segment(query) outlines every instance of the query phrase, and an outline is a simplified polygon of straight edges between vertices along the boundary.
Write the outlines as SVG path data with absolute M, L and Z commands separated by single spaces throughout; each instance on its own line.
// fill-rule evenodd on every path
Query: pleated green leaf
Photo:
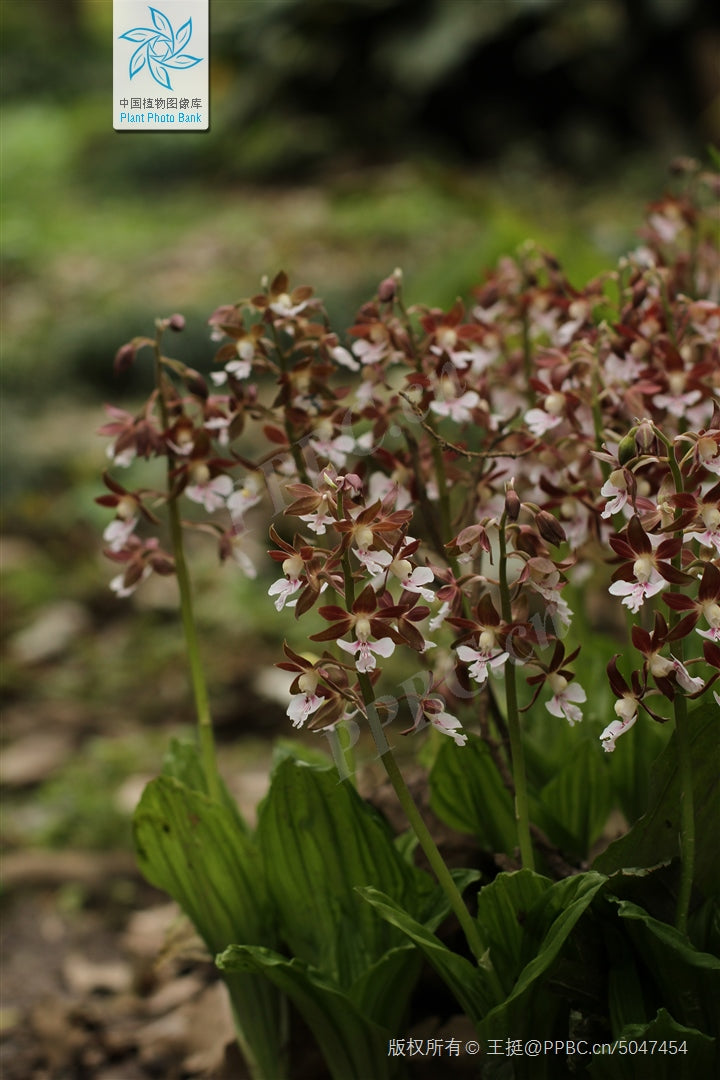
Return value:
M 577 743 L 571 756 L 552 779 L 541 790 L 539 800 L 543 811 L 542 826 L 551 839 L 565 851 L 584 857 L 601 834 L 611 810 L 613 798 L 610 781 L 607 758 L 597 740 L 585 739 Z
M 409 995 L 418 977 L 422 961 L 421 953 L 409 942 L 390 951 L 368 969 L 351 987 L 348 994 L 362 1015 L 387 1028 L 390 1033 L 398 1032 L 405 1017 Z
M 720 1038 L 720 959 L 693 947 L 688 938 L 673 927 L 652 917 L 637 905 L 627 901 L 618 901 L 618 910 L 643 966 L 651 972 L 663 1002 L 682 1023 Z
M 413 918 L 388 896 L 371 886 L 358 890 L 368 902 L 387 922 L 396 927 L 413 940 L 453 993 L 461 1007 L 474 1022 L 478 1023 L 493 1003 L 492 987 L 485 972 L 464 957 L 450 950 L 430 930 Z
M 334 1080 L 390 1080 L 396 1073 L 396 1060 L 387 1056 L 388 1039 L 397 1032 L 374 1022 L 356 1005 L 351 996 L 308 964 L 297 958 L 290 960 L 270 950 L 256 947 L 231 945 L 217 959 L 218 966 L 227 973 L 250 972 L 262 973 L 292 1000 L 316 1038 Z
M 480 891 L 478 898 L 477 922 L 481 938 L 489 953 L 507 995 L 512 989 L 526 961 L 527 947 L 523 947 L 529 936 L 526 929 L 528 915 L 538 901 L 552 886 L 552 881 L 527 869 L 511 873 L 502 873 Z M 541 941 L 534 941 L 535 946 Z
M 270 792 L 261 810 L 258 831 L 269 891 L 279 915 L 281 933 L 292 954 L 314 967 L 340 988 L 347 989 L 389 950 L 406 943 L 403 935 L 384 921 L 356 894 L 355 887 L 375 883 L 402 905 L 420 916 L 435 888 L 430 876 L 408 864 L 397 850 L 387 824 L 334 769 L 322 769 L 287 758 L 274 771 Z
M 650 1023 L 629 1025 L 610 1041 L 615 1043 L 615 1053 L 597 1054 L 587 1058 L 589 1075 L 595 1080 L 703 1080 L 717 1075 L 716 1040 L 695 1029 L 676 1022 L 666 1009 L 661 1008 Z M 625 1054 L 618 1049 L 624 1043 L 626 1048 Z M 634 1042 L 633 1053 L 628 1052 Z
M 441 747 L 430 774 L 431 808 L 444 822 L 464 833 L 475 835 L 482 846 L 490 851 L 512 853 L 517 845 L 517 832 L 512 798 L 501 779 L 484 742 L 478 738 L 470 737 L 465 747 L 459 748 L 449 740 Z
M 172 776 L 161 776 L 147 784 L 132 822 L 139 866 L 147 880 L 173 897 L 191 920 L 212 955 L 236 941 L 273 945 L 276 940 L 259 852 L 253 839 L 238 824 L 236 815 L 230 807 L 213 801 L 201 791 L 193 790 Z M 240 1043 L 256 1079 L 277 1080 L 285 1075 L 283 1038 L 277 1036 L 283 1029 L 283 1005 L 276 987 L 259 975 L 243 974 L 227 978 Z
M 547 888 L 543 887 L 544 878 L 532 885 L 527 880 L 517 883 L 506 880 L 531 871 L 521 871 L 514 875 L 507 875 L 505 883 L 493 895 L 483 912 L 496 935 L 508 924 L 509 907 L 515 909 L 517 921 L 522 924 L 522 940 L 515 944 L 514 958 L 526 961 L 507 997 L 486 1015 L 480 1029 L 481 1034 L 490 1039 L 498 1031 L 511 1031 L 517 1035 L 531 1036 L 539 1030 L 550 1030 L 555 1016 L 567 1011 L 561 998 L 547 993 L 544 988 L 544 979 L 560 955 L 578 921 L 607 880 L 602 875 L 590 872 L 559 881 Z M 538 897 L 528 910 L 523 906 L 535 890 Z M 503 889 L 509 894 L 503 898 Z

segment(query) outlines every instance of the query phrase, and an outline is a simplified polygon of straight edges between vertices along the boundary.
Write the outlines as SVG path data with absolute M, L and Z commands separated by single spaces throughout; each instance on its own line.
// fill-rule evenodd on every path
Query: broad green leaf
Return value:
M 492 1004 L 493 998 L 492 986 L 487 974 L 464 957 L 450 950 L 429 930 L 411 916 L 389 897 L 372 886 L 357 890 L 387 922 L 396 927 L 416 943 L 427 959 L 453 993 L 460 1005 L 471 1019 L 477 1024 Z
M 517 831 L 512 797 L 502 782 L 485 743 L 481 739 L 470 736 L 467 744 L 461 749 L 449 740 L 441 747 L 429 778 L 431 794 L 430 804 L 432 809 L 443 821 L 462 832 L 475 835 L 482 846 L 491 851 L 512 853 L 517 845 Z
M 400 1030 L 400 1025 L 406 1017 L 409 996 L 420 972 L 422 957 L 418 950 L 409 942 L 390 951 L 368 969 L 351 987 L 348 994 L 362 1015 L 383 1026 L 392 1033 Z
M 196 744 L 193 740 L 172 738 L 163 760 L 162 775 L 173 777 L 191 789 L 209 795 L 209 789 Z M 239 829 L 247 834 L 251 831 L 242 816 L 236 802 L 220 779 L 220 792 L 223 805 L 232 813 Z
M 309 965 L 297 958 L 290 960 L 268 949 L 245 946 L 230 945 L 217 959 L 218 966 L 225 972 L 261 972 L 292 1000 L 316 1038 L 334 1080 L 390 1080 L 396 1071 L 396 1061 L 387 1055 L 388 1040 L 393 1032 L 369 1019 L 356 1005 L 350 995 Z
M 431 877 L 408 864 L 396 850 L 388 825 L 334 769 L 320 769 L 286 758 L 275 769 L 269 793 L 261 809 L 258 832 L 270 894 L 279 913 L 281 932 L 292 953 L 346 989 L 390 949 L 404 943 L 404 937 L 377 916 L 357 894 L 354 887 L 375 883 L 413 913 L 420 914 L 434 888 Z
M 691 1027 L 686 1027 L 676 1022 L 666 1009 L 661 1008 L 650 1023 L 627 1025 L 609 1044 L 616 1043 L 614 1053 L 596 1054 L 587 1058 L 589 1075 L 595 1080 L 705 1080 L 716 1075 L 715 1046 L 716 1040 Z M 630 1042 L 635 1043 L 635 1053 L 628 1053 Z M 618 1049 L 623 1040 L 627 1049 L 624 1054 Z M 644 1045 L 645 1049 L 637 1050 Z
M 504 988 L 505 995 L 509 994 L 523 966 L 523 942 L 526 936 L 525 927 L 528 914 L 542 895 L 552 886 L 552 882 L 528 869 L 524 869 L 513 873 L 501 873 L 489 884 L 482 888 L 478 896 L 477 922 L 483 944 L 489 949 L 490 955 Z
M 720 956 L 720 896 L 713 896 L 690 915 L 688 926 L 688 935 L 696 948 Z
M 613 843 L 595 860 L 594 868 L 602 873 L 611 874 L 625 867 L 651 867 L 678 855 L 680 783 L 677 765 L 676 737 L 674 732 L 671 740 L 652 768 L 650 799 L 647 812 L 626 835 Z M 688 720 L 692 728 L 692 757 L 694 784 L 696 835 L 695 884 L 707 896 L 720 894 L 720 861 L 717 856 L 717 833 L 720 820 L 720 786 L 717 781 L 718 767 L 720 760 L 720 728 L 716 706 L 706 703 L 690 712 Z
M 618 913 L 626 922 L 626 929 L 644 966 L 652 973 L 662 1001 L 681 1022 L 714 1035 L 720 1035 L 720 959 L 694 948 L 687 937 L 671 926 L 653 918 L 638 906 L 627 901 L 617 901 Z
M 418 920 L 433 932 L 450 913 L 450 904 L 446 894 L 441 886 L 437 885 L 422 906 L 418 906 Z M 462 895 L 468 886 L 479 881 L 482 875 L 479 871 L 468 869 L 454 869 L 449 872 L 456 886 Z
M 234 941 L 271 945 L 275 942 L 261 860 L 255 842 L 239 828 L 233 811 L 170 776 L 162 776 L 148 783 L 132 821 L 139 866 L 147 880 L 173 897 L 193 923 L 213 955 Z M 227 977 L 240 1042 L 256 1077 L 274 1080 L 285 1075 L 284 1052 L 278 1033 L 283 1027 L 282 1006 L 277 990 L 264 978 L 246 974 Z
M 601 834 L 613 805 L 607 758 L 597 740 L 584 739 L 578 741 L 571 756 L 549 783 L 542 788 L 539 799 L 544 811 L 543 828 L 552 840 L 564 849 L 584 857 Z
M 607 975 L 608 1001 L 611 1030 L 618 1033 L 629 1025 L 648 1022 L 648 1009 L 643 984 L 647 979 L 645 969 L 639 970 L 642 961 L 628 945 L 627 940 L 616 927 L 608 926 L 605 932 L 605 954 L 610 966 Z
M 601 874 L 590 872 L 554 883 L 550 888 L 542 890 L 535 903 L 524 916 L 521 956 L 532 956 L 520 973 L 510 994 L 486 1016 L 481 1030 L 488 1038 L 499 1029 L 532 1035 L 532 1022 L 538 1022 L 538 1011 L 548 1021 L 548 996 L 538 984 L 559 956 L 576 924 L 606 880 Z M 531 1005 L 535 1005 L 535 1012 L 531 1011 Z

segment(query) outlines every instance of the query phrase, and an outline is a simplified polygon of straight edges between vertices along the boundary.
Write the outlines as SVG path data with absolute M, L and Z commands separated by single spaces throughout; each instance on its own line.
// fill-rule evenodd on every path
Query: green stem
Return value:
M 679 844 L 681 864 L 680 884 L 676 912 L 676 928 L 686 934 L 690 902 L 693 885 L 696 847 L 691 736 L 688 720 L 687 700 L 681 692 L 677 692 L 674 699 L 675 725 L 680 786 L 680 807 Z M 681 493 L 684 489 L 682 474 L 673 445 L 658 428 L 653 429 L 666 447 L 669 464 L 677 493 Z M 682 663 L 684 659 L 684 643 L 681 638 L 674 643 L 676 658 Z M 680 618 L 680 613 L 672 609 L 669 622 L 671 630 L 676 626 Z M 680 552 L 672 562 L 679 570 L 682 565 Z M 680 516 L 681 511 L 679 507 L 675 516 Z
M 515 791 L 515 816 L 522 866 L 534 870 L 534 855 L 531 838 L 526 769 L 518 705 L 516 671 L 512 658 L 505 666 L 505 686 L 507 723 L 510 742 L 511 761 Z M 507 575 L 507 558 L 506 515 L 504 512 L 499 525 L 499 581 L 502 616 L 506 624 L 512 621 L 512 615 Z
M 409 791 L 393 753 L 385 737 L 375 705 L 374 693 L 368 674 L 358 673 L 358 679 L 369 723 L 383 766 L 411 827 L 446 897 L 464 932 L 469 946 L 478 963 L 486 972 L 497 990 L 503 993 L 497 974 L 482 943 L 476 923 L 469 912 L 441 854 Z
M 176 499 L 169 502 L 168 512 L 180 599 L 181 614 L 197 721 L 201 757 L 210 797 L 216 800 L 220 799 L 220 784 L 216 758 L 214 736 L 206 681 L 201 659 L 193 608 L 191 584 L 184 554 L 182 527 Z
M 184 553 L 183 535 L 177 499 L 171 496 L 172 479 L 171 475 L 175 464 L 174 454 L 168 449 L 167 479 L 169 524 L 180 599 L 181 616 L 183 627 L 197 722 L 198 737 L 204 773 L 210 797 L 216 800 L 220 799 L 220 779 L 218 774 L 213 731 L 206 680 L 201 660 L 194 615 L 191 584 Z M 163 376 L 161 356 L 161 343 L 162 331 L 158 329 L 155 345 L 155 374 L 162 421 L 165 428 L 169 427 L 169 416 L 163 389 Z
M 453 535 L 452 526 L 450 496 L 447 484 L 447 478 L 442 448 L 437 441 L 432 439 L 432 450 L 436 473 L 440 511 L 442 535 L 448 542 Z M 456 559 L 446 553 L 445 557 L 456 577 L 460 577 L 460 571 Z
M 301 447 L 295 438 L 294 432 L 287 415 L 287 407 L 283 411 L 283 424 L 290 451 L 300 480 L 304 483 L 310 485 L 309 479 Z M 281 345 L 277 329 L 273 322 L 272 327 L 272 335 L 283 374 L 288 375 L 288 363 L 287 356 Z
M 693 884 L 695 861 L 695 825 L 691 735 L 688 719 L 687 699 L 679 692 L 674 700 L 675 725 L 678 759 L 678 768 L 680 783 L 680 807 L 679 844 L 681 863 L 681 874 L 676 913 L 676 927 L 681 933 L 686 933 L 690 902 Z M 682 663 L 682 650 L 677 648 L 682 642 L 676 642 L 676 652 L 680 653 L 678 658 Z

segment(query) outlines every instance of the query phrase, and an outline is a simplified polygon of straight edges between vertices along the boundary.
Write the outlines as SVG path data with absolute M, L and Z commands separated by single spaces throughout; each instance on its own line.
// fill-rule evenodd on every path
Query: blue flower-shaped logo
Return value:
M 156 8 L 149 7 L 153 24 L 153 28 L 143 27 L 136 27 L 122 34 L 120 38 L 141 44 L 130 57 L 129 74 L 131 80 L 147 65 L 153 79 L 168 90 L 172 90 L 169 69 L 183 70 L 193 67 L 201 61 L 202 57 L 195 57 L 183 52 L 192 35 L 192 19 L 188 19 L 175 33 L 167 16 Z

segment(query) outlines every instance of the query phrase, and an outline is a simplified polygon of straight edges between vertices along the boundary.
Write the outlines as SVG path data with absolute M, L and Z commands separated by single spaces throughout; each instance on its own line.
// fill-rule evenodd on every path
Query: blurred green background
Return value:
M 690 0 L 211 0 L 211 130 L 207 133 L 115 133 L 112 129 L 112 4 L 107 0 L 3 0 L 2 70 L 3 510 L 3 677 L 9 747 L 50 730 L 61 736 L 47 764 L 3 773 L 14 810 L 3 839 L 11 848 L 31 840 L 93 846 L 119 835 L 106 796 L 134 771 L 154 768 L 163 744 L 152 729 L 190 722 L 172 589 L 119 603 L 106 592 L 112 569 L 99 558 L 99 536 L 108 515 L 93 504 L 104 462 L 102 401 L 132 405 L 148 390 L 140 371 L 113 381 L 111 360 L 119 343 L 152 329 L 153 317 L 181 310 L 189 322 L 176 353 L 202 369 L 213 356 L 205 319 L 216 306 L 256 292 L 261 275 L 286 268 L 294 284 L 312 283 L 338 326 L 349 325 L 354 310 L 397 265 L 404 269 L 407 299 L 447 305 L 482 277 L 483 268 L 530 237 L 557 253 L 576 282 L 609 266 L 633 241 L 644 202 L 661 194 L 673 155 L 702 155 L 717 131 L 719 20 L 712 2 Z M 282 707 L 249 692 L 252 672 L 273 664 L 280 631 L 272 606 L 256 603 L 257 586 L 218 574 L 200 559 L 200 610 L 217 712 L 232 737 L 285 724 Z M 74 751 L 85 746 L 86 784 Z M 106 747 L 120 736 L 122 754 Z M 41 799 L 25 799 L 40 784 Z

